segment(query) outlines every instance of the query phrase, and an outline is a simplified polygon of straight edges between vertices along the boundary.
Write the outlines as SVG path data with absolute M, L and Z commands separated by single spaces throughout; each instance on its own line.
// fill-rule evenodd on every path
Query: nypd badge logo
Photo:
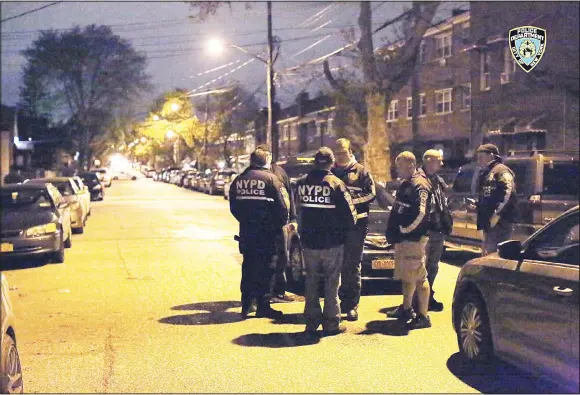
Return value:
M 541 59 L 546 49 L 546 30 L 544 29 L 532 26 L 523 26 L 509 30 L 509 44 L 511 53 L 516 62 L 524 71 L 528 73 L 535 68 Z

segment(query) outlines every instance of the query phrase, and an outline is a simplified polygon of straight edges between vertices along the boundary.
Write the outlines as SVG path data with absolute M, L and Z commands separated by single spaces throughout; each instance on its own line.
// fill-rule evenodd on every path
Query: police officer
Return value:
M 288 254 L 290 237 L 298 231 L 296 211 L 290 180 L 284 169 L 272 161 L 270 170 L 275 174 L 278 179 L 286 188 L 289 194 L 290 199 L 289 214 L 289 223 L 282 228 L 278 235 L 276 272 L 272 285 L 271 302 L 275 303 L 296 301 L 294 297 L 286 293 L 287 283 L 286 274 L 286 270 L 289 258 Z M 263 144 L 256 148 L 271 153 L 270 149 L 268 145 Z
M 240 251 L 243 255 L 241 288 L 242 316 L 245 319 L 250 311 L 253 298 L 257 300 L 257 309 L 256 316 L 278 319 L 282 317 L 282 312 L 270 308 L 270 285 L 275 272 L 276 262 L 277 234 L 288 221 L 289 195 L 285 187 L 270 170 L 271 154 L 258 148 L 250 155 L 250 166 L 236 178 L 230 189 L 230 210 L 240 224 Z
M 413 153 L 406 151 L 397 156 L 396 161 L 397 170 L 402 182 L 397 191 L 396 198 L 388 222 L 386 236 L 388 241 L 395 246 L 395 279 L 402 280 L 403 292 L 403 304 L 394 311 L 386 314 L 390 317 L 394 317 L 406 320 L 408 329 L 416 329 L 432 327 L 428 312 L 428 305 L 430 290 L 427 278 L 425 250 L 428 238 L 428 223 L 432 194 L 431 186 L 426 176 L 416 170 L 416 159 Z M 416 290 L 418 294 L 418 315 L 413 311 L 412 300 Z
M 420 175 L 430 183 L 433 192 L 428 222 L 428 240 L 426 248 L 426 261 L 427 277 L 430 288 L 430 295 L 428 309 L 430 311 L 442 311 L 444 307 L 442 303 L 438 302 L 434 297 L 433 285 L 439 269 L 439 263 L 444 247 L 445 236 L 451 234 L 453 226 L 453 220 L 448 207 L 447 202 L 446 191 L 448 187 L 445 182 L 438 174 L 443 164 L 443 156 L 439 150 L 431 149 L 425 152 L 423 156 L 422 166 L 417 170 Z
M 358 308 L 361 290 L 361 264 L 363 253 L 364 243 L 368 230 L 369 205 L 376 197 L 375 183 L 371 175 L 365 167 L 357 162 L 353 155 L 350 140 L 342 138 L 336 141 L 335 151 L 336 163 L 332 171 L 334 175 L 344 182 L 351 195 L 357 211 L 357 226 L 348 231 L 345 242 L 344 259 L 341 276 L 341 285 L 339 291 L 341 302 L 341 311 L 346 312 L 346 319 L 355 322 L 358 318 Z
M 25 177 L 23 176 L 22 175 L 20 170 L 16 165 L 12 165 L 10 168 L 10 172 L 5 176 L 4 181 L 5 184 L 14 184 L 21 183 L 25 181 Z
M 477 162 L 482 169 L 479 176 L 478 189 L 477 216 L 477 229 L 483 231 L 482 255 L 484 256 L 497 251 L 497 244 L 510 239 L 513 232 L 514 222 L 518 215 L 514 172 L 503 163 L 496 145 L 490 144 L 482 144 L 477 151 Z
M 305 294 L 306 302 L 304 313 L 307 322 L 306 332 L 310 334 L 316 333 L 318 326 L 322 324 L 324 334 L 328 336 L 335 335 L 345 331 L 344 327 L 340 326 L 340 308 L 338 296 L 338 289 L 340 282 L 341 268 L 343 264 L 345 243 L 348 230 L 356 224 L 357 214 L 349 192 L 343 182 L 333 175 L 330 170 L 334 162 L 334 155 L 328 147 L 321 147 L 315 155 L 315 168 L 297 181 L 298 202 L 301 211 L 302 243 L 304 247 L 304 258 L 306 270 L 306 290 Z M 324 312 L 321 311 L 318 288 L 320 274 L 324 277 L 325 282 L 324 301 Z

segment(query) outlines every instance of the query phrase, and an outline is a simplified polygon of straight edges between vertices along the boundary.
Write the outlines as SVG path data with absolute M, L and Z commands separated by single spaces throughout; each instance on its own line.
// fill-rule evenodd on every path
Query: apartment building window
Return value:
M 297 140 L 298 136 L 298 126 L 297 124 L 293 124 L 291 125 L 290 126 L 290 140 Z
M 321 122 L 320 125 L 320 132 L 321 136 L 327 136 L 329 133 L 328 126 L 327 122 Z
M 419 63 L 423 63 L 427 61 L 427 47 L 425 41 L 422 41 L 419 48 L 419 57 L 418 59 Z
M 446 114 L 452 112 L 452 88 L 436 91 L 436 95 L 437 113 L 440 114 Z
M 469 39 L 470 33 L 470 23 L 468 22 L 466 23 L 464 23 L 461 27 L 461 35 L 462 39 L 467 40 Z
M 336 132 L 334 128 L 333 127 L 333 118 L 329 118 L 328 121 L 328 126 L 329 136 L 334 137 L 336 137 Z
M 452 56 L 452 36 L 451 32 L 446 34 L 440 35 L 436 37 L 436 50 L 437 58 L 444 58 Z
M 517 64 L 511 52 L 510 48 L 506 45 L 504 52 L 504 70 L 501 76 L 501 83 L 504 84 L 509 83 L 513 81 L 513 76 L 516 72 Z
M 462 84 L 461 97 L 462 109 L 469 109 L 471 106 L 471 84 L 464 84 L 463 86 Z
M 392 122 L 397 121 L 399 115 L 398 112 L 398 100 L 392 100 L 389 107 L 387 117 L 387 121 Z
M 420 103 L 419 116 L 425 116 L 427 111 L 426 100 L 425 94 L 423 93 L 421 94 L 420 95 Z M 408 97 L 406 102 L 407 106 L 407 117 L 408 119 L 412 118 L 412 97 Z
M 482 91 L 486 90 L 490 90 L 490 54 L 487 52 L 483 52 L 481 55 L 481 89 Z

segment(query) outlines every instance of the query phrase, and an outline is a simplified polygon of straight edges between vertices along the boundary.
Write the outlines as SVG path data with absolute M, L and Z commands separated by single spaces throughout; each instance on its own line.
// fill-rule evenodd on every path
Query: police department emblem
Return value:
M 528 73 L 535 68 L 541 59 L 545 51 L 546 45 L 546 30 L 544 29 L 532 26 L 523 26 L 509 30 L 509 44 L 511 53 L 516 62 L 524 71 Z
M 352 172 L 348 174 L 348 179 L 353 182 L 357 180 L 357 174 L 353 172 Z

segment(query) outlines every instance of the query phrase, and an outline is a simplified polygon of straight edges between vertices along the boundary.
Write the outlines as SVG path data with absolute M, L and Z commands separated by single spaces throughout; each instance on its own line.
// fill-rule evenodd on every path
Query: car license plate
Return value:
M 14 247 L 12 243 L 1 243 L 1 252 L 12 252 L 14 251 Z
M 394 260 L 390 259 L 381 259 L 379 260 L 373 260 L 372 263 L 372 269 L 375 270 L 387 270 L 394 269 L 395 265 L 395 264 Z

